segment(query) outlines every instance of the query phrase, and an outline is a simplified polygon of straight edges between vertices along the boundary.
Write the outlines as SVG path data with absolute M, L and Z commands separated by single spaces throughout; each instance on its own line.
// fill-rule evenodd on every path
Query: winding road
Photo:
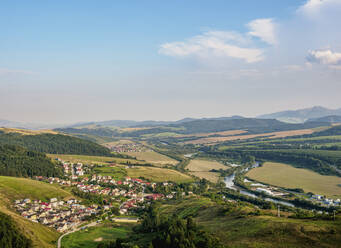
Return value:
M 75 229 L 60 236 L 57 243 L 57 248 L 61 248 L 61 244 L 62 238 L 74 232 L 81 230 L 82 228 L 86 228 L 94 226 L 98 224 L 97 222 L 93 222 L 91 223 L 90 223 L 86 225 Z

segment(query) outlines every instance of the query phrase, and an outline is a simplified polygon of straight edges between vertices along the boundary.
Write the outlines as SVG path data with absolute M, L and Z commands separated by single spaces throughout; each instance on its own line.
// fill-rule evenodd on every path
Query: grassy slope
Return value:
M 311 192 L 323 195 L 332 196 L 341 196 L 341 187 L 337 185 L 341 183 L 341 178 L 334 176 L 324 176 L 309 170 L 305 169 L 295 168 L 287 164 L 267 162 L 261 167 L 250 170 L 247 174 L 247 176 L 258 181 L 273 185 L 289 188 L 302 188 L 307 192 Z
M 48 156 L 54 159 L 59 158 L 65 161 L 86 163 L 101 164 L 120 163 L 125 163 L 127 162 L 139 164 L 143 164 L 144 162 L 139 161 L 131 159 L 125 159 L 113 157 L 97 156 L 79 155 L 55 154 L 48 154 Z
M 138 166 L 140 167 L 130 168 L 132 169 L 127 169 L 128 176 L 134 178 L 143 177 L 150 180 L 151 181 L 156 182 L 171 181 L 180 183 L 183 182 L 189 182 L 193 181 L 193 178 L 187 175 L 177 171 L 168 169 L 152 167 L 148 167 Z
M 143 160 L 147 162 L 159 165 L 164 165 L 169 164 L 174 165 L 178 163 L 179 162 L 175 160 L 166 156 L 151 150 L 147 150 L 149 151 L 135 152 L 131 152 L 125 153 L 131 156 L 135 157 L 140 160 Z
M 222 214 L 220 206 L 206 198 L 190 198 L 182 201 L 167 205 L 161 207 L 163 214 L 169 215 L 175 213 L 179 216 L 184 217 L 191 215 L 195 217 L 196 222 L 219 237 L 222 242 L 229 247 L 281 247 L 301 247 L 305 248 L 318 247 L 338 247 L 341 241 L 341 226 L 340 220 L 336 221 L 316 221 L 274 217 L 269 215 L 270 211 L 265 212 L 260 216 L 247 216 L 247 213 L 257 211 L 252 207 L 237 207 L 227 214 Z
M 56 186 L 45 183 L 23 178 L 8 177 L 0 176 L 0 211 L 12 217 L 18 226 L 19 230 L 23 232 L 25 236 L 29 238 L 33 241 L 34 247 L 55 247 L 55 243 L 59 235 L 55 230 L 37 223 L 34 223 L 18 215 L 12 207 L 14 199 L 21 199 L 27 197 L 35 199 L 45 200 L 52 197 L 56 197 L 66 199 L 73 196 L 68 192 L 60 189 Z
M 121 238 L 125 238 L 131 230 L 132 226 L 127 224 L 118 226 L 118 225 L 107 224 L 103 224 L 99 226 L 93 227 L 70 234 L 63 238 L 62 243 L 62 248 L 96 248 L 99 242 L 100 241 L 94 241 L 97 239 L 102 241 L 100 242 L 113 241 L 120 237 Z

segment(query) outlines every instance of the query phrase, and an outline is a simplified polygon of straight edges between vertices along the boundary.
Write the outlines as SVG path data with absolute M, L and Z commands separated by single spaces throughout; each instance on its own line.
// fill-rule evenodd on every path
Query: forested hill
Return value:
M 22 234 L 19 232 L 17 227 L 12 219 L 8 216 L 0 212 L 0 247 L 17 248 L 28 248 L 33 247 L 32 245 L 32 241 L 28 239 Z
M 49 177 L 51 176 L 58 177 L 62 175 L 62 172 L 60 168 L 57 168 L 50 158 L 46 157 L 46 155 L 38 152 L 29 151 L 24 148 L 16 146 L 10 145 L 0 145 L 0 175 L 22 177 L 31 177 L 36 175 Z
M 86 140 L 66 135 L 58 134 L 52 134 L 44 133 L 46 134 L 27 135 L 23 135 L 19 133 L 5 133 L 0 131 L 0 144 L 7 144 L 25 147 L 26 149 L 34 151 L 47 153 L 58 154 L 71 154 L 90 155 L 107 156 L 111 156 L 110 150 L 96 143 Z

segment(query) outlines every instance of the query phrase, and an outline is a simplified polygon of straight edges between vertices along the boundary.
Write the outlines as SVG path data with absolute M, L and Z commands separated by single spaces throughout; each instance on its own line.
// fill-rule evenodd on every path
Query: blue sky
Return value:
M 2 1 L 0 8 L 0 105 L 0 119 L 52 123 L 115 119 L 127 119 L 144 120 L 148 119 L 171 120 L 185 117 L 222 116 L 237 114 L 249 116 L 286 109 L 322 105 L 333 108 L 341 107 L 341 100 L 336 93 L 340 90 L 341 38 L 335 24 L 340 22 L 341 0 L 274 1 L 266 0 L 253 1 L 137 1 Z

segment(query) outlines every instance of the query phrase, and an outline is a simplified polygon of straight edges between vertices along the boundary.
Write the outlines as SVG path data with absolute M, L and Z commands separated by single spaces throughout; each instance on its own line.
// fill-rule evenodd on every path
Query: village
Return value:
M 43 224 L 53 228 L 60 232 L 64 232 L 73 228 L 77 226 L 84 220 L 92 216 L 94 216 L 103 208 L 99 206 L 94 204 L 90 206 L 86 206 L 81 204 L 77 199 L 72 199 L 65 201 L 59 200 L 56 198 L 52 198 L 48 201 L 44 202 L 39 200 L 32 200 L 27 198 L 27 199 L 16 200 L 14 205 L 17 211 L 24 217 L 34 222 Z M 103 206 L 105 207 L 110 208 L 110 206 Z
M 64 201 L 53 198 L 46 202 L 38 200 L 24 199 L 16 200 L 14 205 L 17 211 L 24 217 L 34 222 L 38 222 L 53 228 L 60 232 L 65 232 L 75 228 L 81 224 L 84 220 L 100 217 L 100 214 L 110 211 L 114 207 L 118 208 L 118 214 L 126 216 L 131 214 L 139 208 L 143 208 L 153 200 L 166 199 L 173 199 L 178 192 L 173 191 L 167 194 L 163 194 L 153 191 L 157 187 L 172 187 L 174 184 L 170 182 L 156 183 L 148 182 L 142 179 L 126 177 L 120 180 L 115 180 L 112 176 L 108 176 L 93 174 L 88 177 L 83 175 L 89 172 L 94 165 L 84 165 L 81 163 L 70 163 L 59 160 L 61 163 L 65 174 L 65 178 L 35 176 L 33 179 L 45 182 L 51 184 L 57 184 L 61 186 L 72 187 L 78 191 L 87 194 L 104 197 L 106 204 L 92 204 L 89 206 L 82 205 L 80 201 L 76 199 L 72 199 Z M 187 193 L 181 192 L 182 197 Z

